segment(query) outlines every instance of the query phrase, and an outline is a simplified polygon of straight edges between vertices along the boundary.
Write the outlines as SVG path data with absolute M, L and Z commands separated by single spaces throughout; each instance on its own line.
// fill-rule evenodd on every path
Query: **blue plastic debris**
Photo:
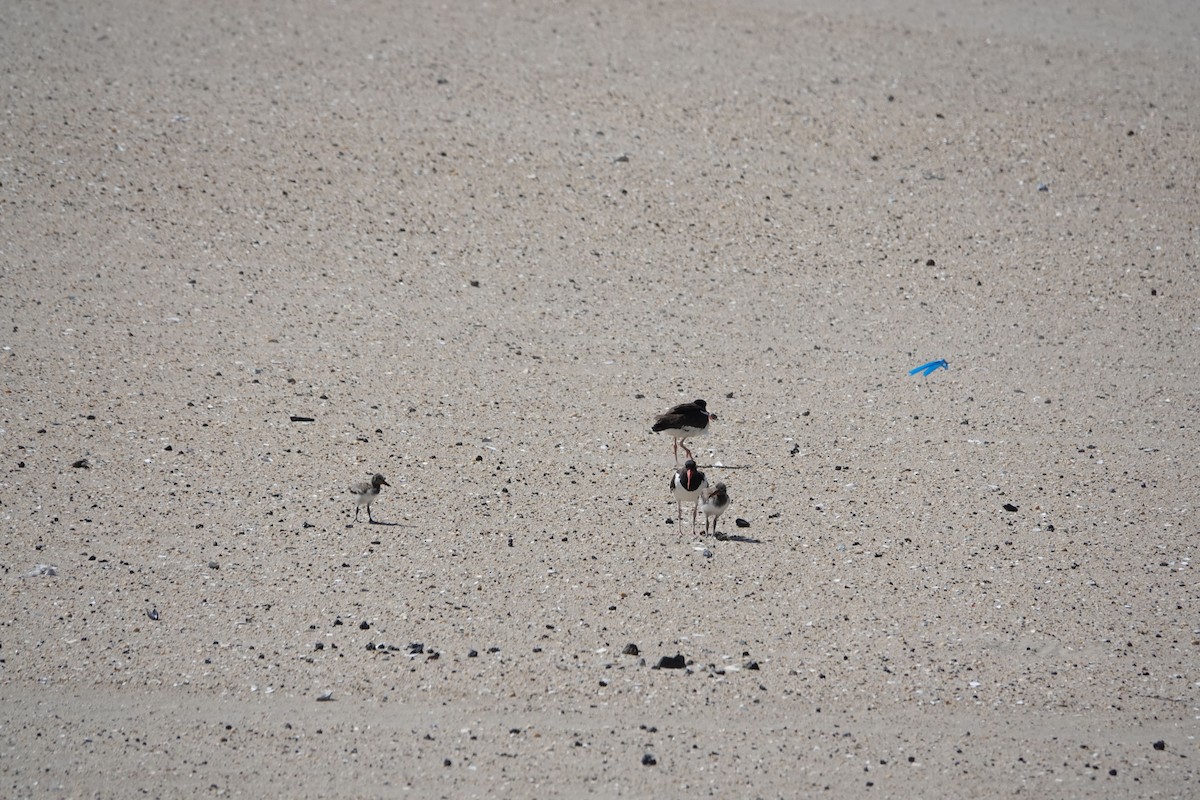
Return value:
M 919 373 L 927 377 L 940 368 L 948 369 L 948 364 L 946 360 L 942 359 L 928 362 L 909 371 L 909 375 L 915 375 Z

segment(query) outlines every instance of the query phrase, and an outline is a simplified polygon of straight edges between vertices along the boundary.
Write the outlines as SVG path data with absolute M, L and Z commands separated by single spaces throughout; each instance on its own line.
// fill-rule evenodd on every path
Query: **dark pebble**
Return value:
M 638 646 L 634 642 L 626 645 L 622 652 L 625 655 L 638 656 L 640 653 Z
M 1166 745 L 1164 740 L 1159 740 L 1153 743 L 1153 748 L 1156 750 L 1161 751 L 1165 750 Z
M 452 763 L 451 759 L 446 758 L 448 759 L 444 759 L 443 763 L 444 767 L 451 767 Z
M 88 469 L 91 467 L 90 462 L 86 459 L 81 459 L 72 463 L 72 468 L 84 469 Z
M 315 418 L 304 416 L 290 415 L 290 420 L 294 422 L 314 422 Z
M 409 654 L 415 655 L 424 653 L 424 647 L 423 643 L 418 643 L 414 642 L 409 644 L 408 649 Z
M 1011 503 L 1007 503 L 1003 505 L 1003 509 L 1009 512 L 1015 512 L 1019 510 L 1017 506 Z
M 360 623 L 359 628 L 361 630 L 366 630 L 370 629 L 370 624 L 365 620 Z
M 642 765 L 648 766 L 652 766 L 658 764 L 656 759 L 651 753 L 647 753 L 643 755 L 641 761 Z
M 158 621 L 160 618 L 159 612 L 154 608 L 152 608 L 147 611 L 148 616 L 151 620 Z
M 471 658 L 475 658 L 478 657 L 478 653 L 476 650 L 472 649 L 468 651 L 467 657 Z
M 757 661 L 750 661 L 746 666 L 746 670 L 753 670 L 757 671 L 761 669 Z
M 682 669 L 686 667 L 686 660 L 680 653 L 672 657 L 665 656 L 661 657 L 655 668 L 658 669 Z
M 323 650 L 325 646 L 323 642 L 318 642 L 314 644 L 314 649 L 318 651 Z
M 750 523 L 746 520 L 742 518 L 736 518 L 735 522 L 738 528 L 750 528 Z
M 365 648 L 369 651 L 374 651 L 375 649 L 375 644 L 372 642 L 368 642 Z

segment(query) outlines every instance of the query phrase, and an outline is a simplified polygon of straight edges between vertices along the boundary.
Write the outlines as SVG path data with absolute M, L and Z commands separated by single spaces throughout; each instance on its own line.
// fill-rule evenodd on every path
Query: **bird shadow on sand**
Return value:
M 716 537 L 717 541 L 742 543 L 749 544 L 761 544 L 762 540 L 737 534 L 731 535 L 721 535 Z
M 352 528 L 358 525 L 371 526 L 383 526 L 396 527 L 417 528 L 421 526 L 413 524 L 397 522 L 381 521 L 371 521 L 366 523 L 358 522 L 352 522 L 347 524 L 346 528 Z

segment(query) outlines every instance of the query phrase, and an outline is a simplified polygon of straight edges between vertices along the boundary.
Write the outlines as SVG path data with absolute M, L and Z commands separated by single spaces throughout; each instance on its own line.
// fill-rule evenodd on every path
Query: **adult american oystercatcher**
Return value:
M 375 523 L 371 514 L 371 505 L 380 493 L 381 486 L 391 486 L 382 475 L 378 473 L 373 475 L 370 482 L 357 483 L 349 487 L 349 491 L 357 496 L 355 512 L 355 520 L 357 523 L 360 507 L 366 506 L 370 523 Z
M 678 449 L 681 444 L 689 459 L 693 454 L 685 443 L 687 438 L 702 435 L 707 432 L 711 420 L 717 420 L 716 415 L 708 412 L 706 402 L 700 398 L 692 402 L 677 405 L 657 417 L 651 431 L 658 433 L 665 433 L 673 437 L 675 463 L 678 464 Z
M 699 500 L 703 492 L 708 486 L 704 473 L 699 470 L 694 460 L 688 459 L 682 468 L 676 471 L 671 478 L 670 488 L 677 501 L 677 527 L 679 527 L 682 513 L 682 502 L 693 502 L 692 525 L 692 534 L 696 534 L 696 522 Z

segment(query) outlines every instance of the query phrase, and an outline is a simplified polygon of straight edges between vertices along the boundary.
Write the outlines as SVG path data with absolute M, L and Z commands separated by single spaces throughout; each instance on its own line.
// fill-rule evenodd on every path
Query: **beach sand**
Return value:
M 0 134 L 0 451 L 0 797 L 1194 797 L 1200 777 L 1200 586 L 1196 581 L 1199 380 L 1200 5 L 1176 2 L 837 2 L 143 3 L 10 3 L 0 35 L 5 104 Z M 649 432 L 657 413 L 701 397 L 719 419 L 691 448 L 710 481 L 730 486 L 721 542 L 676 529 L 671 440 Z M 389 479 L 371 510 L 380 525 L 354 524 L 351 486 L 378 471 Z M 935 358 L 950 365 L 926 378 L 907 371 Z

